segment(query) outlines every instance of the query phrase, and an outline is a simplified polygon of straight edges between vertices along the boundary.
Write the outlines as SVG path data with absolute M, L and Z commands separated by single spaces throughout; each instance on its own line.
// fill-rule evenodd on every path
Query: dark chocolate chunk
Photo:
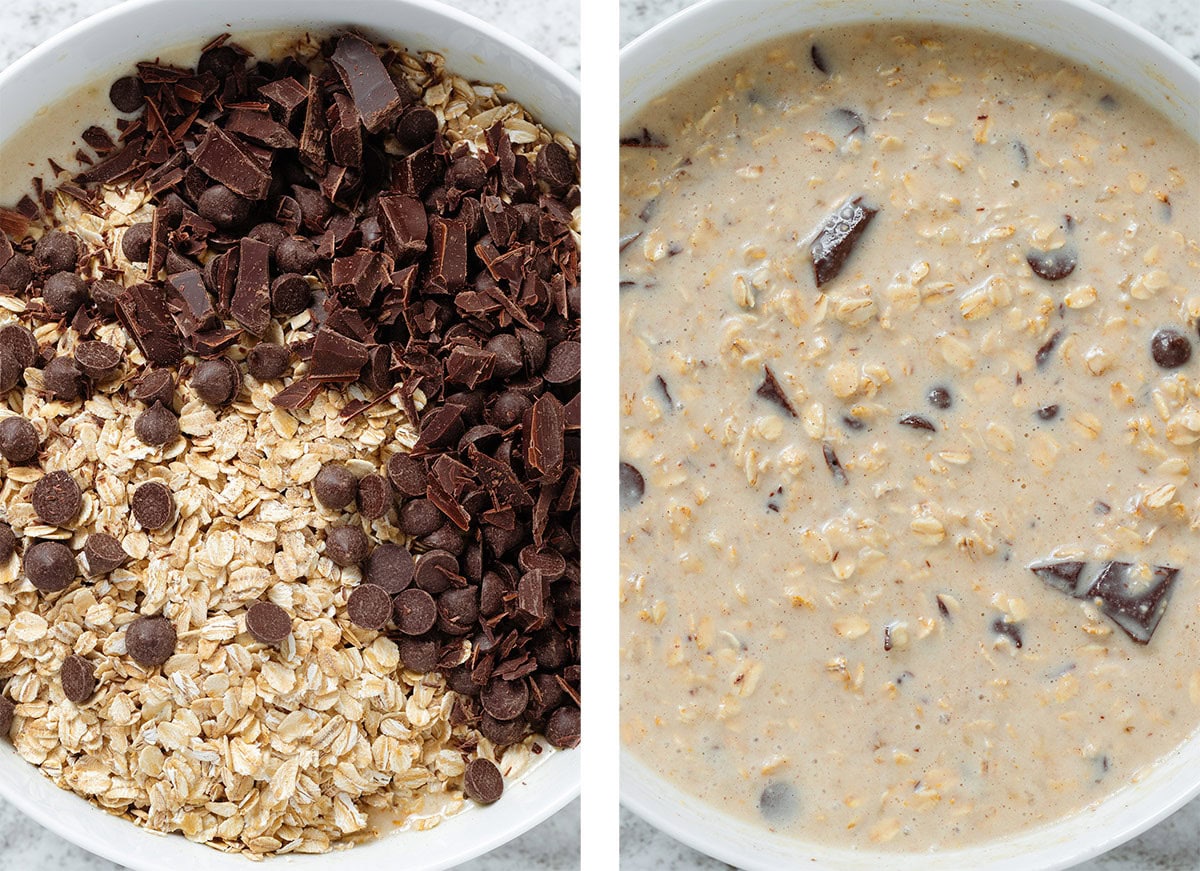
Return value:
M 215 181 L 223 185 L 238 195 L 252 201 L 264 200 L 268 195 L 271 183 L 271 175 L 246 149 L 241 143 L 216 124 L 210 124 L 191 157 L 194 165 Z
M 844 486 L 849 483 L 847 474 L 842 466 L 834 448 L 830 443 L 824 442 L 822 449 L 825 462 L 836 482 Z
M 166 299 L 160 288 L 144 283 L 127 288 L 116 300 L 116 309 L 121 321 L 147 360 L 156 366 L 171 367 L 178 365 L 183 356 L 183 347 L 166 304 Z
M 33 271 L 29 259 L 22 253 L 16 251 L 7 261 L 0 265 L 0 287 L 5 287 L 15 294 L 23 293 L 28 287 L 33 277 Z
M 177 638 L 175 628 L 169 620 L 162 616 L 139 616 L 126 629 L 126 650 L 133 659 L 144 667 L 150 668 L 161 666 L 174 654 Z
M 92 378 L 98 380 L 110 375 L 120 366 L 123 356 L 121 350 L 104 342 L 92 340 L 79 343 L 76 347 L 74 353 L 74 360 L 79 369 Z
M 337 565 L 341 567 L 357 566 L 367 558 L 369 543 L 366 535 L 358 525 L 342 525 L 329 528 L 326 532 L 325 541 L 325 554 Z
M 235 133 L 261 145 L 274 149 L 287 149 L 298 148 L 300 142 L 287 127 L 275 121 L 266 110 L 239 108 L 231 111 L 225 128 L 230 132 Z
M 151 407 L 144 411 L 135 419 L 134 426 L 135 435 L 144 445 L 159 447 L 172 443 L 180 434 L 180 425 L 176 416 L 159 402 L 155 402 Z
M 219 406 L 228 404 L 235 399 L 241 383 L 240 369 L 229 358 L 220 357 L 215 359 L 203 360 L 196 366 L 189 384 L 194 392 L 206 403 Z
M 1057 281 L 1063 279 L 1073 272 L 1077 263 L 1075 251 L 1069 247 L 1064 247 L 1054 251 L 1046 252 L 1029 252 L 1026 257 L 1027 262 L 1033 271 L 1040 277 L 1049 281 Z
M 430 281 L 449 292 L 455 292 L 465 287 L 467 277 L 468 255 L 466 227 L 463 221 L 434 217 L 430 220 L 432 260 L 430 264 Z
M 394 543 L 383 543 L 374 549 L 367 558 L 363 570 L 363 577 L 366 582 L 376 585 L 391 595 L 397 594 L 411 585 L 415 571 L 415 562 L 410 552 L 402 546 Z
M 107 574 L 124 565 L 129 560 L 129 555 L 125 552 L 119 540 L 110 534 L 99 532 L 94 532 L 89 535 L 85 544 L 83 555 L 88 574 L 93 577 Z
M 622 510 L 629 509 L 640 503 L 645 491 L 644 477 L 635 467 L 628 463 L 620 462 L 619 481 L 620 503 Z
M 1044 366 L 1057 346 L 1062 336 L 1062 330 L 1056 330 L 1042 346 L 1040 346 L 1035 355 L 1035 362 L 1038 367 Z
M 400 658 L 403 666 L 406 670 L 423 674 L 435 670 L 438 664 L 438 643 L 432 639 L 425 639 L 402 637 L 397 640 Z
M 347 601 L 347 613 L 353 624 L 366 629 L 377 630 L 383 629 L 391 618 L 393 609 L 392 597 L 382 588 L 370 583 L 364 583 L 357 586 L 350 594 Z
M 395 597 L 393 615 L 397 627 L 401 633 L 411 636 L 422 635 L 433 627 L 437 618 L 437 609 L 435 601 L 430 594 L 418 588 L 411 587 L 404 590 Z
M 11 464 L 25 464 L 36 458 L 40 447 L 40 438 L 36 429 L 31 422 L 22 417 L 15 415 L 0 420 L 0 455 Z
M 140 485 L 135 489 L 131 502 L 131 509 L 135 519 L 144 530 L 155 531 L 163 529 L 171 525 L 175 516 L 175 502 L 170 489 L 160 481 L 150 481 Z
M 238 323 L 256 337 L 261 337 L 266 331 L 270 323 L 271 294 L 270 285 L 270 246 L 257 240 L 244 238 L 240 241 L 236 285 L 230 306 L 230 312 Z
M 480 699 L 483 709 L 498 720 L 513 720 L 525 712 L 529 701 L 529 689 L 525 680 L 506 680 L 502 678 L 493 678 L 481 692 Z
M 1022 634 L 1018 623 L 1009 622 L 1002 616 L 997 616 L 993 621 L 991 625 L 992 631 L 997 634 L 1006 638 L 1018 649 L 1023 648 L 1023 643 Z
M 211 297 L 200 270 L 189 269 L 172 275 L 168 279 L 169 296 L 168 305 L 175 313 L 175 319 L 181 331 L 186 335 L 220 328 L 222 324 L 213 306 Z
M 113 106 L 123 113 L 130 114 L 138 111 L 142 108 L 144 101 L 141 84 L 138 78 L 133 76 L 125 76 L 114 81 L 109 90 L 109 99 Z
M 411 151 L 418 149 L 432 142 L 438 132 L 438 120 L 436 114 L 429 108 L 418 105 L 412 105 L 403 111 L 394 128 L 394 134 L 402 146 Z
M 764 364 L 764 378 L 762 383 L 756 390 L 756 394 L 777 404 L 793 418 L 797 416 L 795 409 L 784 393 L 770 367 Z
M 369 43 L 354 34 L 348 34 L 341 37 L 330 59 L 347 89 L 364 126 L 372 133 L 378 133 L 398 117 L 405 104 L 375 48 Z
M 828 219 L 811 246 L 810 250 L 816 284 L 818 288 L 832 280 L 840 273 L 858 241 L 877 211 L 862 204 L 862 197 L 857 197 L 844 205 Z
M 42 540 L 28 546 L 25 551 L 23 562 L 23 572 L 33 585 L 43 593 L 57 592 L 66 588 L 75 579 L 77 570 L 75 559 L 71 550 L 60 541 Z
M 250 376 L 261 382 L 278 379 L 288 372 L 290 368 L 290 352 L 288 348 L 282 345 L 268 342 L 262 342 L 252 348 L 247 357 L 247 370 Z
M 96 279 L 90 284 L 88 292 L 90 298 L 98 313 L 105 318 L 111 319 L 115 314 L 115 302 L 124 289 L 122 285 L 107 279 Z
M 6 697 L 0 696 L 0 738 L 8 738 L 10 734 L 15 714 L 15 703 Z
M 553 746 L 560 749 L 569 749 L 579 746 L 581 735 L 581 717 L 579 708 L 571 706 L 561 706 L 550 715 L 543 732 L 548 742 Z
M 247 609 L 245 620 L 247 631 L 259 642 L 270 645 L 279 645 L 292 633 L 292 625 L 290 615 L 281 607 L 268 601 L 257 601 Z
M 79 254 L 78 244 L 73 237 L 63 231 L 49 231 L 36 243 L 34 250 L 34 258 L 46 273 L 74 272 L 76 267 Z
M 1149 566 L 1149 577 L 1143 579 L 1130 563 L 1112 561 L 1106 564 L 1095 581 L 1082 595 L 1099 600 L 1105 615 L 1122 629 L 1138 644 L 1147 644 L 1151 639 L 1165 612 L 1172 586 L 1180 571 L 1174 567 Z
M 1151 350 L 1154 361 L 1159 367 L 1168 370 L 1182 367 L 1189 362 L 1192 356 L 1192 349 L 1190 340 L 1176 330 L 1163 328 L 1155 332 L 1151 341 Z
M 467 765 L 464 776 L 464 793 L 466 797 L 480 804 L 491 804 L 500 799 L 503 793 L 504 785 L 503 777 L 495 764 L 487 759 L 475 758 Z
M 758 803 L 758 808 L 761 815 L 766 821 L 774 825 L 785 824 L 794 819 L 799 807 L 798 797 L 793 786 L 783 781 L 770 780 L 761 792 Z
M 26 327 L 20 324 L 10 324 L 0 329 L 0 349 L 10 354 L 22 370 L 32 366 L 39 355 L 39 346 L 32 332 Z
M 146 263 L 149 259 L 152 227 L 151 222 L 141 222 L 131 225 L 122 235 L 121 249 L 124 255 L 129 261 L 137 263 Z
M 1064 593 L 1074 596 L 1082 595 L 1079 582 L 1081 574 L 1087 564 L 1080 561 L 1058 561 L 1060 562 L 1036 564 L 1030 566 L 1030 570 L 1050 586 Z
M 357 497 L 359 512 L 362 517 L 367 520 L 375 520 L 385 516 L 394 503 L 394 496 L 390 483 L 382 475 L 368 474 L 358 481 L 358 492 Z
M 1049 421 L 1055 419 L 1058 415 L 1060 410 L 1058 404 L 1054 404 L 1041 407 L 1037 409 L 1036 414 L 1038 418 L 1044 421 Z
M 97 682 L 92 664 L 84 657 L 73 654 L 65 658 L 61 667 L 60 677 L 64 695 L 75 704 L 82 704 L 93 696 Z
M 159 403 L 169 410 L 172 406 L 174 399 L 174 381 L 170 372 L 165 369 L 155 369 L 148 372 L 135 384 L 130 393 L 132 398 L 145 403 L 149 406 Z
M 226 230 L 234 229 L 244 224 L 250 216 L 253 205 L 251 201 L 235 193 L 223 184 L 216 184 L 203 191 L 197 202 L 198 213 L 217 227 Z
M 936 432 L 936 426 L 926 418 L 920 415 L 912 414 L 907 414 L 898 419 L 901 425 L 913 428 Z
M 346 466 L 328 461 L 322 467 L 314 479 L 314 491 L 317 501 L 328 509 L 337 510 L 347 507 L 355 501 L 358 489 L 358 482 L 353 473 Z
M 397 453 L 390 458 L 387 465 L 387 476 L 392 485 L 400 494 L 410 497 L 419 496 L 425 494 L 427 486 L 427 478 L 424 464 L 419 460 L 406 453 Z
M 68 471 L 56 471 L 43 476 L 34 486 L 31 497 L 31 504 L 38 517 L 47 525 L 63 527 L 75 519 L 82 507 L 82 490 Z
M 310 377 L 314 380 L 322 382 L 349 382 L 357 379 L 370 358 L 367 345 L 349 338 L 324 325 L 318 330 L 313 347 L 312 366 Z
M 84 390 L 84 382 L 82 374 L 70 357 L 61 356 L 56 357 L 47 364 L 42 372 L 42 378 L 45 389 L 54 398 L 65 401 L 73 401 L 80 398 Z
M 826 75 L 830 74 L 830 68 L 822 50 L 815 42 L 810 49 L 810 56 L 812 64 L 817 70 Z
M 556 480 L 560 477 L 565 456 L 565 423 L 562 405 L 552 393 L 545 393 L 536 400 L 525 417 L 524 425 L 526 438 L 525 462 L 528 470 L 544 480 Z

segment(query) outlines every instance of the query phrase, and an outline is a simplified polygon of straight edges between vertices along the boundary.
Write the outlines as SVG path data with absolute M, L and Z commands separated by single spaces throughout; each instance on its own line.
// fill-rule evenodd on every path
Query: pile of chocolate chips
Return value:
M 401 529 L 415 538 L 416 562 L 402 547 L 368 542 L 357 523 L 330 529 L 325 552 L 340 565 L 364 564 L 364 587 L 351 597 L 351 619 L 395 633 L 407 668 L 443 671 L 460 698 L 453 715 L 501 745 L 540 729 L 556 747 L 579 743 L 580 255 L 569 225 L 579 200 L 578 167 L 566 148 L 551 141 L 531 156 L 515 153 L 501 122 L 486 131 L 486 150 L 449 142 L 414 87 L 388 72 L 398 55 L 348 33 L 320 45 L 326 64 L 318 73 L 294 57 L 275 63 L 258 61 L 223 36 L 206 45 L 194 70 L 147 62 L 111 87 L 110 99 L 124 113 L 118 143 L 96 126 L 82 136 L 100 159 L 58 191 L 101 213 L 98 186 L 134 183 L 152 194 L 153 219 L 127 229 L 120 245 L 128 260 L 144 265 L 144 281 L 123 288 L 118 268 L 93 281 L 76 274 L 81 252 L 67 233 L 49 233 L 35 247 L 26 232 L 55 194 L 34 181 L 38 195 L 0 213 L 0 290 L 32 301 L 30 318 L 67 322 L 88 340 L 100 323 L 121 322 L 151 365 L 128 390 L 147 405 L 134 430 L 148 444 L 167 444 L 180 432 L 171 405 L 176 374 L 187 374 L 198 396 L 215 405 L 229 403 L 241 387 L 241 371 L 225 353 L 263 338 L 272 321 L 311 311 L 315 337 L 287 348 L 260 342 L 249 351 L 247 370 L 260 381 L 283 376 L 295 354 L 310 370 L 274 395 L 277 407 L 303 408 L 325 387 L 362 383 L 375 398 L 348 401 L 341 414 L 347 419 L 396 394 L 421 435 L 411 453 L 357 482 L 346 505 L 371 520 L 397 507 Z M 18 347 L 31 332 L 0 342 L 0 389 L 15 388 L 25 365 L 41 366 L 47 388 L 59 399 L 74 400 L 121 361 L 102 346 L 60 363 L 36 347 Z M 174 508 L 156 491 L 146 491 L 141 522 L 169 525 Z M 470 660 L 459 665 L 463 638 L 473 641 Z M 385 614 L 377 588 L 395 602 Z M 427 399 L 419 412 L 414 397 L 418 388 Z

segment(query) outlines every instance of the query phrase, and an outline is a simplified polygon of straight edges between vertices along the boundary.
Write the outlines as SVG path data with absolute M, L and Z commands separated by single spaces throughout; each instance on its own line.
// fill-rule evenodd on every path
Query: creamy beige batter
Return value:
M 1195 732 L 1200 716 L 1200 150 L 1194 137 L 1111 83 L 1054 55 L 972 32 L 884 25 L 792 37 L 720 64 L 646 107 L 622 146 L 622 462 L 622 545 L 622 736 L 632 754 L 689 793 L 778 832 L 828 844 L 918 850 L 986 841 L 1066 816 L 1120 789 Z M 1150 643 L 1138 644 L 1095 597 L 1070 597 L 1029 570 L 1030 564 L 1084 560 L 1092 577 L 1109 561 L 1131 562 L 1130 591 L 1142 592 L 1155 566 L 1179 569 Z M 829 216 L 857 198 L 876 212 L 837 276 L 816 288 L 809 247 Z M 1165 370 L 1151 355 L 1152 336 L 1172 328 L 1194 348 L 1190 362 Z M 1046 272 L 1074 260 L 1074 271 L 1053 281 L 1034 272 Z

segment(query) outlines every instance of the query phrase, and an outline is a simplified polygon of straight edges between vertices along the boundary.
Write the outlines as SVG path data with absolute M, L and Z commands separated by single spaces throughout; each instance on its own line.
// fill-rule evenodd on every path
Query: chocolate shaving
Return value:
M 270 324 L 270 245 L 247 236 L 240 241 L 235 289 L 229 305 L 229 311 L 237 322 L 253 335 L 260 337 L 266 332 Z

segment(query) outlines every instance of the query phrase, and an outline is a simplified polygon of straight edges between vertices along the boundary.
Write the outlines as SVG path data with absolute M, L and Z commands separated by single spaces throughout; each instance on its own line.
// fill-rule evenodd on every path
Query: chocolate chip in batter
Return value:
M 1040 277 L 1048 281 L 1059 281 L 1072 273 L 1077 264 L 1076 254 L 1073 248 L 1064 247 L 1053 251 L 1045 252 L 1032 251 L 1027 254 L 1026 259 L 1032 270 Z
M 140 616 L 129 625 L 126 631 L 126 649 L 130 656 L 144 667 L 157 667 L 166 662 L 174 653 L 177 639 L 175 628 L 169 620 L 161 616 Z
M 760 813 L 766 821 L 774 825 L 783 824 L 793 819 L 798 810 L 799 802 L 796 790 L 789 784 L 783 781 L 772 780 L 763 788 L 758 801 L 758 808 Z
M 1036 414 L 1039 419 L 1045 421 L 1050 421 L 1055 419 L 1058 415 L 1060 410 L 1058 404 L 1053 404 L 1038 408 Z
M 1188 363 L 1192 356 L 1192 348 L 1189 339 L 1175 330 L 1166 328 L 1156 331 L 1151 340 L 1151 350 L 1154 361 L 1161 368 L 1170 370 L 1181 367 Z
M 1023 647 L 1022 635 L 1019 628 L 1019 624 L 1006 621 L 1003 616 L 997 616 L 993 621 L 991 627 L 993 632 L 1007 638 L 1015 647 L 1019 649 Z
M 951 407 L 953 403 L 952 395 L 946 387 L 942 386 L 935 386 L 928 391 L 927 400 L 933 407 L 944 410 Z
M 830 67 L 819 45 L 813 43 L 810 49 L 810 56 L 813 66 L 822 73 L 828 75 L 830 74 Z
M 1051 587 L 1069 595 L 1075 596 L 1080 594 L 1078 590 L 1080 576 L 1087 564 L 1081 561 L 1061 561 L 1057 562 L 1030 565 L 1030 570 Z
M 926 418 L 922 416 L 914 414 L 906 414 L 899 419 L 900 424 L 907 427 L 924 430 L 932 432 L 936 432 L 936 426 Z
M 1043 367 L 1049 360 L 1051 355 L 1057 346 L 1062 337 L 1062 330 L 1056 330 L 1037 351 L 1035 355 L 1035 362 L 1038 367 Z
M 503 777 L 495 764 L 487 759 L 475 758 L 467 765 L 464 777 L 464 793 L 466 797 L 480 804 L 491 804 L 498 800 L 502 795 L 504 787 Z
M 1148 644 L 1165 612 L 1171 588 L 1179 573 L 1179 569 L 1162 566 L 1151 566 L 1149 579 L 1143 579 L 1134 571 L 1132 563 L 1112 561 L 1106 564 L 1095 581 L 1084 593 L 1085 597 L 1098 599 L 1106 616 L 1119 626 L 1138 644 Z
M 842 466 L 834 448 L 830 443 L 824 442 L 822 449 L 825 462 L 836 482 L 844 486 L 849 484 L 847 474 Z
M 645 489 L 645 483 L 642 475 L 633 465 L 621 461 L 619 474 L 620 504 L 622 510 L 630 509 L 640 503 L 644 495 Z
M 111 84 L 109 92 L 109 99 L 113 106 L 123 113 L 129 114 L 139 111 L 142 107 L 144 98 L 142 92 L 141 84 L 138 78 L 133 76 L 127 76 L 118 79 Z
M 49 525 L 62 527 L 70 523 L 78 514 L 82 506 L 82 491 L 71 475 L 65 471 L 56 471 L 43 476 L 34 486 L 31 497 L 31 501 L 34 511 L 41 520 Z
M 764 378 L 762 384 L 756 389 L 756 394 L 777 404 L 793 418 L 797 417 L 796 411 L 782 390 L 770 366 L 764 365 Z
M 833 215 L 828 218 L 810 248 L 816 286 L 820 288 L 837 277 L 872 219 L 877 214 L 877 210 L 864 206 L 861 196 L 846 203 Z

